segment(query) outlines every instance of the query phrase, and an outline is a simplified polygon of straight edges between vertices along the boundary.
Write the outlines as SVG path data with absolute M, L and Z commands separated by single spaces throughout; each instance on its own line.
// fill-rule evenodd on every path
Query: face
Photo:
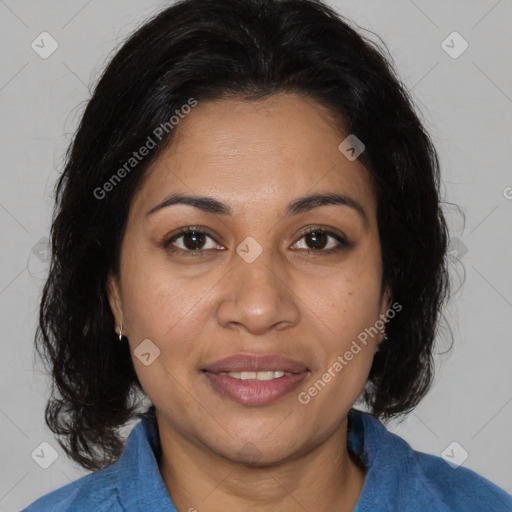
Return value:
M 360 334 L 374 325 L 390 306 L 387 294 L 381 294 L 382 271 L 375 198 L 368 172 L 357 159 L 350 162 L 337 147 L 346 136 L 330 121 L 329 112 L 312 100 L 293 94 L 280 94 L 259 102 L 228 100 L 200 103 L 180 122 L 171 145 L 152 166 L 132 202 L 122 247 L 119 278 L 110 280 L 109 297 L 115 320 L 128 338 L 137 375 L 147 396 L 156 407 L 160 430 L 231 460 L 248 460 L 246 447 L 250 446 L 262 462 L 270 463 L 293 458 L 314 448 L 344 424 L 347 413 L 363 389 L 381 333 L 350 349 Z M 308 197 L 327 194 L 345 196 L 345 202 L 301 200 Z M 208 203 L 176 201 L 177 194 L 211 199 Z M 182 233 L 191 226 L 195 231 Z

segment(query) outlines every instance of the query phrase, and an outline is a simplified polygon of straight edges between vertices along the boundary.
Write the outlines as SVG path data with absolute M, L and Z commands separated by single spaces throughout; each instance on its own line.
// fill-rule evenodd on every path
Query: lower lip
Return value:
M 308 374 L 309 372 L 305 371 L 300 373 L 295 373 L 289 376 L 285 376 L 268 381 L 250 381 L 237 379 L 226 375 L 221 375 L 205 371 L 204 373 L 215 390 L 224 396 L 244 405 L 253 406 L 264 405 L 275 401 L 293 391 Z

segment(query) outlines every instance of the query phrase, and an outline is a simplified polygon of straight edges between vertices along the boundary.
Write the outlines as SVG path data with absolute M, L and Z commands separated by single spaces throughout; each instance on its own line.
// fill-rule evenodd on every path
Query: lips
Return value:
M 285 357 L 278 355 L 250 355 L 239 354 L 230 356 L 206 365 L 202 370 L 215 374 L 231 372 L 249 372 L 272 371 L 281 371 L 295 374 L 304 372 L 308 370 L 307 366 L 301 362 Z
M 246 406 L 261 406 L 269 404 L 285 396 L 298 387 L 301 382 L 309 375 L 309 371 L 304 363 L 278 355 L 259 356 L 238 354 L 207 364 L 202 371 L 212 390 L 224 397 Z M 271 380 L 240 379 L 240 377 L 252 377 L 259 372 L 277 372 Z

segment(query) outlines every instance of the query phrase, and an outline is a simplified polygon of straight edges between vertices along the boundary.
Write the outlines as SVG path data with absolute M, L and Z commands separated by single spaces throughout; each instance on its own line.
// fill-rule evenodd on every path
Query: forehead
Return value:
M 358 160 L 350 161 L 337 148 L 347 135 L 326 108 L 313 100 L 296 94 L 282 93 L 261 101 L 224 100 L 200 102 L 190 113 L 183 117 L 175 128 L 174 140 L 151 166 L 136 198 L 136 208 L 147 208 L 160 201 L 171 192 L 217 197 L 231 205 L 234 212 L 246 210 L 252 206 L 269 207 L 277 203 L 288 203 L 297 197 L 311 193 L 335 191 L 349 195 L 365 206 L 370 214 L 375 208 L 375 198 L 371 178 L 367 170 Z

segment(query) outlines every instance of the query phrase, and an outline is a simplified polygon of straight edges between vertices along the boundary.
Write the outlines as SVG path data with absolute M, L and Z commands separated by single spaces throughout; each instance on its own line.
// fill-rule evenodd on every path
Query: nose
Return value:
M 291 280 L 281 265 L 277 265 L 270 250 L 265 250 L 255 261 L 248 263 L 241 258 L 233 263 L 233 267 L 223 280 L 220 303 L 217 309 L 217 315 L 219 324 L 226 328 L 235 328 L 244 329 L 251 334 L 260 335 L 274 329 L 284 329 L 296 325 L 300 318 L 299 299 L 292 290 Z

